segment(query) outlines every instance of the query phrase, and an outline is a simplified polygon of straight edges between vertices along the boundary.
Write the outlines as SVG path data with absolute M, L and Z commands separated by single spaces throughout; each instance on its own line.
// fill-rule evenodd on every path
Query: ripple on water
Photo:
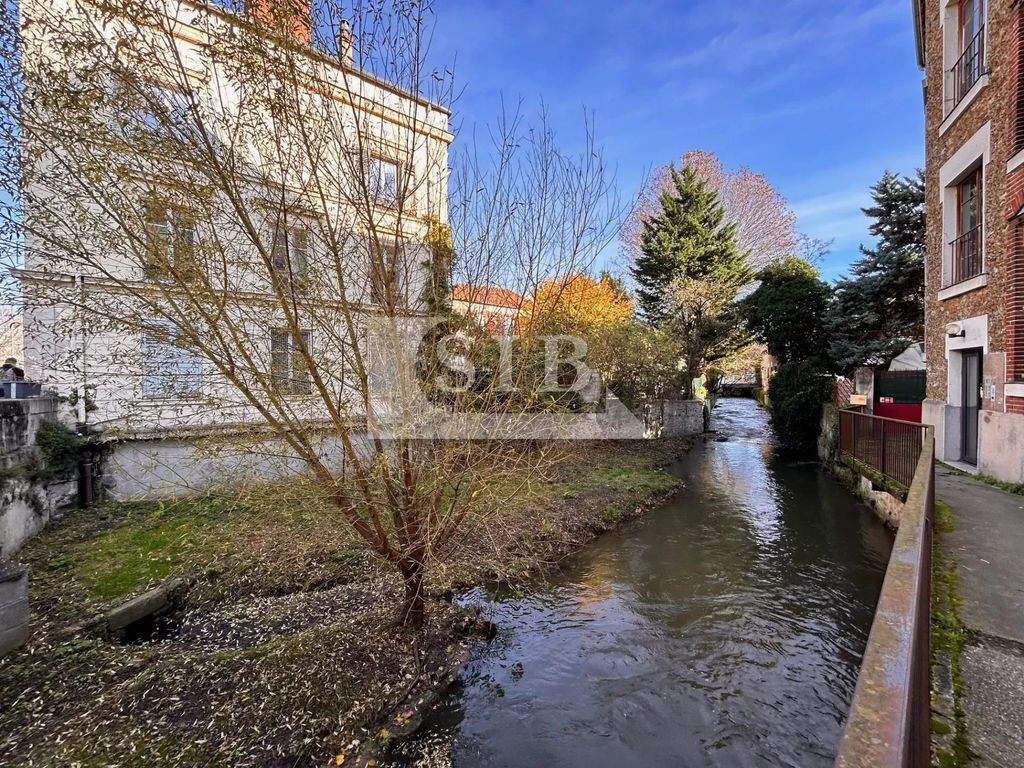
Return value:
M 459 684 L 427 720 L 423 731 L 392 754 L 393 765 L 505 766 L 512 768 L 542 766 L 830 766 L 880 588 L 891 541 L 869 513 L 812 464 L 794 465 L 776 457 L 766 415 L 751 401 L 722 400 L 715 414 L 721 442 L 710 441 L 679 462 L 676 470 L 687 482 L 679 496 L 628 531 L 603 537 L 562 574 L 526 596 L 476 593 L 471 599 L 484 601 L 500 629 L 497 638 L 463 674 Z

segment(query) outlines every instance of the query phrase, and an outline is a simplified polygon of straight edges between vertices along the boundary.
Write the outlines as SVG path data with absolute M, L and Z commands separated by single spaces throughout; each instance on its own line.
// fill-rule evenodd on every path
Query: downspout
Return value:
M 77 285 L 79 304 L 77 323 L 77 329 L 80 342 L 81 380 L 78 387 L 77 416 L 80 435 L 88 436 L 88 411 L 86 405 L 86 399 L 88 388 L 86 328 L 84 320 L 85 278 L 80 274 L 74 278 Z M 79 462 L 80 484 L 79 503 L 82 508 L 90 509 L 94 506 L 93 471 L 92 453 L 85 453 Z

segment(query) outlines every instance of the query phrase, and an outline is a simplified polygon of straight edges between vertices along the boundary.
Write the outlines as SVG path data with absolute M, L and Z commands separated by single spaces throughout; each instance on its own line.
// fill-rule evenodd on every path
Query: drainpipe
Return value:
M 79 299 L 79 305 L 77 327 L 80 343 L 81 380 L 78 387 L 77 416 L 80 434 L 87 436 L 88 432 L 86 400 L 88 376 L 86 355 L 87 349 L 85 325 L 83 317 L 83 311 L 85 296 L 85 277 L 80 274 L 75 277 Z M 79 462 L 79 501 L 81 508 L 90 509 L 94 506 L 93 471 L 93 464 L 90 454 Z

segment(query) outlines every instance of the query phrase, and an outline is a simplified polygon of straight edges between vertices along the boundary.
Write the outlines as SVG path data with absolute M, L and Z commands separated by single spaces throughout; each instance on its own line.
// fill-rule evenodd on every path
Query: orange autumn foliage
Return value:
M 633 303 L 614 280 L 606 274 L 596 279 L 580 272 L 543 281 L 535 291 L 524 318 L 525 332 L 529 334 L 568 333 L 587 334 L 628 322 L 634 312 Z

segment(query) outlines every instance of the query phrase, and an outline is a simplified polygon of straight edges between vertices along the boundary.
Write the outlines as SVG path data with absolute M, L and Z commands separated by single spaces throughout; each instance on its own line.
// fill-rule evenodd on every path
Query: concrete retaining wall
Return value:
M 660 400 L 645 406 L 644 415 L 645 436 L 649 439 L 664 437 L 679 437 L 704 433 L 704 415 L 705 403 L 700 400 L 688 400 L 668 401 Z
M 20 646 L 27 640 L 29 633 L 30 615 L 28 599 L 27 571 L 25 567 L 0 560 L 0 657 Z
M 105 446 L 101 481 L 109 498 L 117 501 L 167 498 L 193 495 L 218 487 L 230 487 L 256 481 L 272 481 L 287 478 L 304 471 L 306 465 L 283 440 L 272 438 L 251 439 L 243 436 L 221 438 L 146 440 L 127 440 L 109 443 Z M 340 473 L 345 471 L 344 452 L 338 437 L 325 437 L 318 448 L 328 465 Z M 368 456 L 371 446 L 367 433 L 356 433 L 353 437 L 356 444 Z

